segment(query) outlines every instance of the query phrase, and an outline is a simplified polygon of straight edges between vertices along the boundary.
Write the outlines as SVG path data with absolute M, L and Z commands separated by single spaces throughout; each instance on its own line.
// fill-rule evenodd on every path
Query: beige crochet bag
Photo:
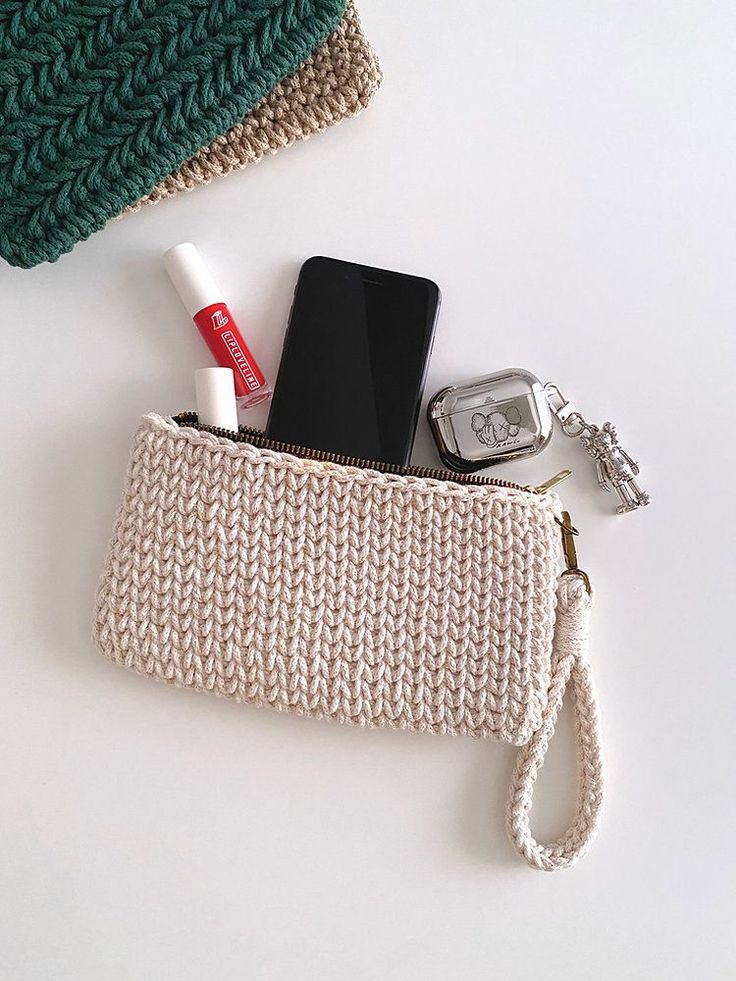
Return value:
M 98 596 L 95 629 L 96 647 L 109 659 L 167 682 L 247 702 L 352 724 L 497 738 L 520 747 L 511 785 L 506 822 L 511 840 L 530 865 L 547 871 L 568 867 L 582 855 L 595 833 L 603 800 L 598 714 L 586 653 L 587 627 L 592 598 L 587 578 L 573 565 L 572 574 L 559 574 L 562 511 L 557 496 L 507 483 L 416 468 L 382 467 L 271 443 L 260 433 L 242 429 L 236 438 L 198 425 L 192 414 L 172 420 L 149 414 L 136 434 L 123 497 Z M 573 825 L 556 843 L 543 847 L 530 834 L 532 791 L 569 681 L 575 691 L 580 778 L 577 814 Z

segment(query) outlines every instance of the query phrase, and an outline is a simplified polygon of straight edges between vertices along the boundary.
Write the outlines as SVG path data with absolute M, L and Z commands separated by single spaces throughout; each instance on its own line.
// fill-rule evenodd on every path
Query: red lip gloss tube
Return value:
M 249 408 L 269 398 L 272 391 L 253 356 L 249 350 L 221 293 L 195 246 L 191 243 L 181 243 L 168 250 L 164 255 L 165 268 L 184 305 L 219 366 L 231 368 L 234 374 L 236 399 L 240 408 Z

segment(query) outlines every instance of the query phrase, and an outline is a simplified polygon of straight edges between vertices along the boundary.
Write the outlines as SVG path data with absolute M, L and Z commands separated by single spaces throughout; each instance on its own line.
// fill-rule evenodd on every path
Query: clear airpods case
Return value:
M 552 430 L 552 417 L 542 383 L 532 374 L 521 369 L 508 369 L 458 386 L 446 387 L 433 397 L 428 406 L 428 417 L 441 459 L 446 466 L 458 472 L 472 472 L 499 463 L 536 454 L 548 444 Z

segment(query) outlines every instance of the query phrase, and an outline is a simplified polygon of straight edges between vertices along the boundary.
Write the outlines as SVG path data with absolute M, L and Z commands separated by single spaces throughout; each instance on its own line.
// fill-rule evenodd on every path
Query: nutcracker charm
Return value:
M 635 478 L 639 475 L 639 466 L 620 446 L 615 429 L 611 423 L 605 422 L 601 428 L 590 424 L 580 438 L 582 444 L 595 461 L 599 487 L 608 492 L 615 490 L 621 500 L 617 508 L 617 513 L 625 513 L 650 504 L 650 496 L 640 488 Z

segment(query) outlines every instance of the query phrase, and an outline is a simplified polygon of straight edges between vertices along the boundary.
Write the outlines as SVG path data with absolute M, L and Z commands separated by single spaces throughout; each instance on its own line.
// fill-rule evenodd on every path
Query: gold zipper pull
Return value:
M 570 513 L 563 510 L 561 517 L 560 524 L 562 531 L 562 539 L 563 551 L 567 569 L 561 574 L 566 575 L 577 576 L 582 579 L 589 594 L 592 592 L 591 582 L 587 574 L 579 568 L 575 541 L 575 537 L 579 534 L 572 524 Z
M 527 485 L 526 489 L 535 494 L 542 495 L 547 493 L 563 481 L 573 475 L 573 471 L 569 469 L 564 469 L 553 476 L 541 484 L 537 485 Z

